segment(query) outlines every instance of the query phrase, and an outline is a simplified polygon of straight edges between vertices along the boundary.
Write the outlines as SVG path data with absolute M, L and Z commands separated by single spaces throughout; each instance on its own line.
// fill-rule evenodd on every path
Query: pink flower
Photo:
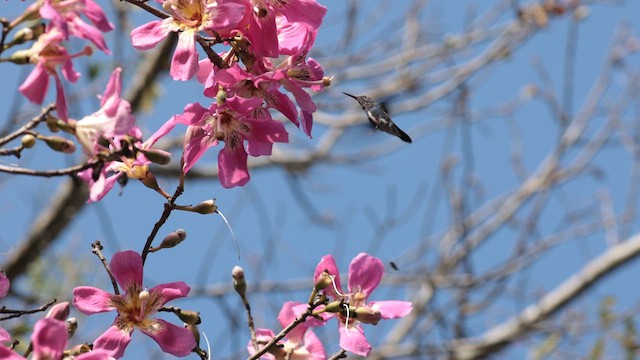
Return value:
M 114 26 L 108 20 L 101 7 L 92 0 L 67 0 L 63 1 L 49 0 L 44 0 L 44 2 L 38 2 L 30 7 L 31 10 L 39 6 L 39 13 L 43 18 L 51 20 L 51 25 L 61 30 L 66 40 L 70 35 L 68 34 L 91 41 L 100 49 L 106 53 L 110 54 L 103 37 L 100 31 L 105 32 L 113 30 Z M 92 27 L 81 19 L 80 14 L 84 14 L 97 28 Z
M 412 310 L 412 303 L 405 301 L 377 301 L 367 303 L 367 299 L 379 284 L 384 272 L 384 266 L 380 260 L 365 253 L 360 253 L 352 261 L 349 267 L 348 293 L 344 292 L 341 286 L 339 272 L 334 259 L 331 255 L 324 256 L 316 268 L 314 276 L 316 283 L 325 269 L 333 278 L 335 286 L 330 285 L 322 290 L 336 300 L 342 300 L 350 308 L 348 313 L 346 309 L 335 315 L 339 318 L 340 347 L 346 350 L 365 357 L 369 355 L 371 347 L 366 338 L 360 323 L 368 323 L 374 325 L 381 319 L 391 319 L 403 317 Z
M 282 46 L 279 43 L 284 40 L 279 34 L 282 23 L 298 23 L 303 24 L 307 27 L 317 29 L 320 25 L 326 13 L 327 9 L 314 0 L 245 0 L 246 5 L 252 10 L 248 12 L 248 27 L 242 30 L 251 43 L 251 48 L 255 55 L 275 58 L 284 53 L 279 51 Z
M 81 52 L 73 55 L 69 55 L 66 49 L 59 44 L 65 39 L 63 34 L 58 28 L 50 28 L 46 33 L 42 34 L 34 44 L 31 49 L 27 50 L 29 61 L 37 65 L 19 88 L 19 91 L 32 102 L 38 104 L 42 104 L 46 95 L 49 83 L 49 76 L 53 77 L 56 85 L 57 94 L 56 101 L 56 108 L 59 116 L 64 120 L 68 119 L 66 102 L 62 83 L 57 72 L 57 67 L 61 65 L 63 76 L 69 81 L 73 83 L 77 82 L 80 74 L 74 70 L 72 59 L 79 56 L 91 54 L 91 49 L 87 47 Z
M 291 47 L 286 50 L 290 55 L 288 59 L 278 66 L 277 71 L 282 73 L 283 75 L 280 79 L 281 84 L 289 91 L 293 94 L 296 101 L 301 110 L 302 124 L 303 131 L 311 138 L 312 120 L 312 115 L 316 110 L 316 106 L 311 97 L 303 88 L 308 87 L 315 91 L 321 91 L 325 86 L 323 69 L 317 61 L 311 58 L 307 58 L 307 54 L 314 43 L 317 31 L 304 26 L 290 26 L 296 34 L 305 34 L 304 41 L 300 44 L 295 46 L 288 44 Z
M 157 342 L 163 351 L 176 356 L 187 356 L 196 345 L 194 337 L 189 330 L 160 319 L 149 317 L 170 300 L 187 296 L 191 288 L 183 282 L 176 282 L 159 285 L 145 291 L 142 285 L 143 265 L 140 255 L 133 251 L 116 252 L 111 261 L 110 266 L 114 276 L 125 294 L 119 295 L 110 294 L 98 288 L 87 286 L 75 287 L 73 302 L 79 311 L 87 315 L 116 310 L 117 315 L 113 325 L 94 342 L 94 349 L 99 349 L 107 351 L 109 355 L 118 358 L 122 356 L 131 339 L 131 334 L 136 327 Z
M 297 126 L 300 126 L 297 117 L 297 110 L 293 102 L 284 94 L 279 91 L 281 87 L 279 81 L 284 75 L 280 72 L 273 72 L 255 76 L 241 69 L 237 63 L 228 68 L 211 73 L 205 84 L 205 88 L 204 95 L 215 98 L 218 87 L 221 86 L 227 91 L 229 97 L 236 95 L 246 99 L 256 98 L 260 99 L 270 108 L 274 108 L 278 110 Z
M 189 125 L 185 136 L 184 157 L 184 172 L 188 171 L 210 147 L 218 145 L 219 141 L 224 141 L 225 145 L 218 155 L 219 178 L 223 187 L 228 188 L 245 185 L 250 179 L 247 166 L 247 155 L 258 156 L 271 154 L 274 142 L 288 142 L 288 135 L 282 123 L 272 119 L 268 111 L 261 107 L 261 99 L 245 99 L 237 97 L 227 98 L 223 105 L 218 105 L 214 103 L 207 109 L 196 103 L 188 104 L 183 114 L 174 116 L 157 131 L 151 138 L 158 138 L 165 135 L 179 123 Z M 248 145 L 246 149 L 244 143 L 246 139 Z
M 37 360 L 59 360 L 63 358 L 63 354 L 67 341 L 67 327 L 66 322 L 52 318 L 39 319 L 35 324 L 33 333 L 31 337 L 31 341 L 33 348 L 33 354 L 32 359 Z M 112 359 L 107 353 L 99 351 L 94 351 L 76 356 L 75 360 L 107 360 Z M 0 345 L 0 358 L 7 360 L 25 360 L 26 358 L 18 354 L 14 350 Z
M 121 68 L 116 68 L 112 73 L 104 94 L 101 98 L 101 108 L 93 114 L 86 116 L 75 123 L 76 135 L 82 145 L 84 150 L 88 155 L 93 156 L 105 148 L 99 144 L 102 139 L 105 139 L 111 143 L 117 138 L 125 135 L 130 132 L 134 125 L 135 121 L 129 102 L 120 98 L 121 92 Z
M 274 348 L 271 354 L 266 354 L 261 357 L 265 359 L 278 360 L 290 359 L 293 360 L 322 360 L 326 359 L 326 354 L 323 345 L 316 335 L 310 330 L 306 323 L 302 323 L 289 332 L 285 338 L 287 340 L 279 343 L 279 346 Z M 306 307 L 306 305 L 293 302 L 285 302 L 278 316 L 278 320 L 283 327 L 290 325 L 296 318 L 296 314 L 294 308 L 300 305 Z M 268 329 L 256 329 L 257 340 L 259 344 L 265 344 L 271 340 L 275 336 L 274 332 Z M 253 345 L 250 341 L 246 348 L 252 356 L 255 352 Z
M 139 179 L 147 178 L 150 161 L 139 150 L 147 150 L 154 144 L 155 140 L 142 143 L 141 139 L 142 135 L 140 130 L 134 126 L 135 118 L 131 112 L 130 104 L 125 100 L 121 99 L 121 68 L 116 68 L 112 73 L 104 94 L 101 98 L 101 108 L 94 113 L 83 118 L 75 123 L 76 136 L 83 147 L 84 152 L 92 157 L 107 153 L 121 151 L 123 155 L 112 161 L 106 161 L 102 167 L 97 169 L 92 168 L 79 172 L 78 176 L 88 184 L 90 188 L 89 202 L 101 200 L 113 187 L 118 180 L 124 177 Z M 163 151 L 154 149 L 155 153 Z
M 0 298 L 1 298 L 5 297 L 8 293 L 10 286 L 10 281 L 6 275 L 3 271 L 0 271 Z M 0 328 L 0 343 L 8 342 L 12 340 L 11 339 L 10 335 L 6 330 L 1 327 Z
M 119 181 L 124 181 L 128 178 L 141 180 L 146 185 L 153 185 L 154 179 L 149 170 L 149 166 L 152 162 L 145 154 L 152 152 L 156 154 L 154 156 L 164 158 L 167 162 L 170 158 L 170 153 L 159 149 L 150 149 L 158 139 L 150 139 L 144 142 L 141 141 L 142 134 L 139 128 L 134 126 L 124 135 L 117 135 L 112 138 L 106 139 L 109 144 L 108 149 L 98 142 L 94 150 L 99 158 L 101 153 L 109 152 L 115 154 L 120 157 L 111 161 L 106 161 L 99 167 L 91 168 L 78 172 L 77 176 L 87 183 L 90 190 L 88 203 L 101 200 L 113 187 Z
M 196 73 L 198 64 L 198 54 L 196 49 L 195 38 L 199 31 L 222 31 L 231 29 L 237 25 L 243 18 L 246 10 L 245 6 L 229 1 L 212 2 L 207 0 L 165 0 L 162 7 L 172 15 L 168 18 L 151 22 L 134 29 L 131 33 L 132 43 L 134 47 L 140 50 L 146 50 L 152 48 L 159 42 L 167 37 L 170 32 L 179 32 L 179 40 L 173 56 L 170 73 L 174 80 L 188 80 Z

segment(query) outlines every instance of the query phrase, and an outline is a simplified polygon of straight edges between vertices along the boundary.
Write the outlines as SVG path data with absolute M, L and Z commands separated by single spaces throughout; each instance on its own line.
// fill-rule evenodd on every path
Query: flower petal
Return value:
M 195 35 L 193 31 L 184 31 L 179 34 L 178 42 L 173 55 L 170 71 L 171 77 L 175 80 L 180 80 L 184 81 L 188 80 L 197 72 L 198 60 L 198 55 L 195 44 Z
M 25 358 L 19 355 L 14 351 L 6 347 L 2 346 L 0 346 L 0 358 L 6 360 L 24 360 Z
M 162 306 L 166 303 L 174 299 L 179 298 L 186 297 L 190 291 L 190 287 L 184 282 L 173 282 L 171 283 L 161 284 L 150 289 L 149 292 L 152 293 L 156 292 L 160 293 L 163 300 L 162 304 L 159 305 Z
M 95 350 L 88 352 L 74 357 L 74 360 L 110 360 L 114 358 L 112 357 L 111 357 L 107 351 L 101 350 Z
M 4 272 L 5 271 L 0 271 L 0 298 L 5 297 L 7 294 L 9 290 L 10 286 L 10 281 Z
M 185 135 L 185 143 L 183 152 L 184 166 L 183 170 L 186 174 L 190 170 L 192 166 L 196 164 L 198 160 L 202 157 L 209 147 L 217 145 L 218 141 L 208 132 L 201 127 L 197 126 L 189 126 Z
M 154 324 L 148 328 L 146 327 L 140 327 L 140 330 L 155 340 L 159 345 L 163 351 L 173 355 L 181 357 L 189 355 L 196 344 L 193 334 L 187 329 L 167 322 L 161 319 L 153 319 Z
M 262 329 L 260 328 L 255 330 L 256 339 L 259 344 L 264 344 L 270 341 L 275 337 L 275 333 L 269 329 Z M 256 350 L 253 345 L 252 341 L 250 340 L 247 345 L 247 350 L 250 355 L 255 354 Z M 272 354 L 266 353 L 260 357 L 260 359 L 275 360 L 277 359 Z
M 311 360 L 323 360 L 327 358 L 325 350 L 323 344 L 317 336 L 313 331 L 310 330 L 305 333 L 304 338 L 304 346 L 308 352 Z
M 295 307 L 301 303 L 288 301 L 284 303 L 279 313 L 277 318 L 281 325 L 285 328 L 291 324 L 296 318 Z M 297 326 L 293 329 L 287 334 L 287 339 L 297 344 L 303 343 L 303 336 L 308 327 L 304 323 Z
M 383 319 L 393 319 L 403 317 L 410 313 L 413 308 L 412 302 L 404 301 L 391 300 L 389 301 L 380 301 L 372 302 L 368 305 L 376 310 L 380 311 Z
M 166 38 L 171 30 L 169 26 L 161 20 L 156 20 L 136 28 L 131 31 L 131 40 L 134 47 L 139 50 L 145 50 L 150 49 Z
M 109 300 L 112 295 L 98 288 L 87 286 L 81 286 L 74 288 L 73 293 L 74 296 L 72 301 L 75 307 L 82 313 L 86 315 L 111 311 L 115 309 L 111 304 Z
M 117 358 L 122 357 L 126 348 L 130 342 L 133 329 L 120 329 L 115 323 L 96 340 L 93 344 L 93 350 L 104 350 L 111 356 Z
M 56 97 L 56 110 L 61 119 L 68 121 L 68 115 L 66 101 L 63 84 L 57 74 L 54 77 L 57 92 Z
M 364 293 L 367 298 L 371 293 L 379 284 L 382 278 L 384 271 L 384 266 L 381 260 L 365 253 L 359 253 L 352 261 L 349 268 L 348 288 L 350 292 L 357 291 Z
M 349 351 L 357 355 L 367 357 L 371 351 L 371 346 L 368 342 L 364 334 L 362 327 L 358 324 L 352 326 L 346 327 L 342 322 L 339 326 L 340 339 L 339 343 L 341 348 L 345 350 Z
M 242 144 L 235 149 L 233 149 L 225 143 L 225 147 L 219 152 L 218 157 L 219 179 L 222 186 L 226 188 L 231 188 L 237 186 L 244 186 L 250 179 L 250 177 L 247 166 L 247 153 Z
M 108 21 L 108 19 L 103 11 L 101 7 L 92 0 L 85 0 L 85 6 L 84 13 L 100 31 L 105 32 L 110 31 L 114 29 L 114 25 Z
M 31 72 L 20 87 L 18 89 L 30 102 L 37 104 L 42 104 L 46 95 L 49 82 L 49 76 L 46 70 L 43 62 L 39 62 Z
M 322 258 L 320 262 L 317 266 L 314 275 L 314 281 L 317 282 L 321 273 L 326 269 L 334 278 L 335 286 L 339 292 L 343 293 L 343 292 L 340 280 L 340 276 L 335 260 L 332 255 L 327 255 Z M 334 297 L 338 297 L 333 286 L 331 285 L 324 289 L 325 292 Z
M 0 327 L 0 343 L 11 342 L 11 337 L 9 333 L 4 329 Z M 0 344 L 0 348 L 2 348 L 2 345 Z M 0 358 L 4 358 L 2 357 L 0 356 Z
M 119 285 L 126 291 L 133 284 L 134 284 L 141 288 L 142 287 L 143 267 L 142 258 L 137 252 L 129 250 L 130 251 L 124 251 L 114 254 L 110 263 L 111 270 Z
M 64 349 L 67 341 L 67 331 L 66 322 L 51 318 L 39 319 L 35 324 L 34 331 L 31 339 L 33 346 L 34 358 L 47 359 L 57 359 L 61 358 Z

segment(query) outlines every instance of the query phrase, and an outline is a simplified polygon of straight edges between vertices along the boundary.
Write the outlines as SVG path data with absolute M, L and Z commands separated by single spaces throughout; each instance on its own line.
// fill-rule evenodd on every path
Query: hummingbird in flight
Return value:
M 378 103 L 370 97 L 366 96 L 357 96 L 344 92 L 342 93 L 355 99 L 366 113 L 370 122 L 375 128 L 395 136 L 408 143 L 412 143 L 412 139 L 394 123 L 383 105 Z

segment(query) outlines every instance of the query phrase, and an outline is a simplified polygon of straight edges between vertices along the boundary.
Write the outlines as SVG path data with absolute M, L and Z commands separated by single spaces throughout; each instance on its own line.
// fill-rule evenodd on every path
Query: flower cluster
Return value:
M 334 259 L 331 255 L 324 256 L 316 268 L 315 275 L 316 290 L 320 290 L 319 298 L 323 299 L 321 304 L 310 314 L 311 304 L 288 302 L 284 304 L 278 316 L 279 323 L 285 328 L 299 319 L 304 320 L 285 335 L 284 340 L 272 347 L 261 358 L 275 360 L 287 359 L 306 360 L 323 360 L 327 358 L 323 345 L 310 328 L 324 325 L 332 318 L 337 318 L 340 337 L 339 348 L 361 356 L 368 356 L 372 348 L 365 336 L 361 324 L 377 325 L 381 319 L 393 319 L 403 317 L 410 313 L 413 307 L 410 301 L 368 301 L 369 297 L 379 284 L 385 271 L 381 260 L 362 252 L 352 260 L 349 269 L 348 292 L 344 291 L 341 284 L 339 272 Z M 276 336 L 272 330 L 259 328 L 256 332 L 257 346 L 264 346 Z M 250 354 L 255 354 L 257 350 L 255 345 L 250 341 L 247 347 Z M 302 315 L 307 312 L 308 318 Z
M 99 157 L 104 154 L 117 154 L 115 159 L 106 159 L 100 167 L 87 169 L 78 173 L 79 177 L 89 184 L 90 188 L 89 202 L 102 199 L 113 187 L 117 181 L 123 177 L 138 179 L 144 181 L 151 177 L 147 166 L 153 162 L 163 162 L 168 161 L 170 154 L 164 151 L 150 148 L 158 138 L 150 139 L 143 143 L 141 131 L 135 125 L 135 118 L 131 113 L 131 108 L 129 103 L 121 98 L 121 68 L 116 68 L 112 73 L 104 94 L 101 98 L 101 109 L 73 123 L 75 134 L 85 153 L 91 157 Z
M 326 10 L 314 0 L 228 0 L 224 1 L 192 0 L 167 0 L 158 1 L 166 12 L 166 18 L 148 23 L 133 30 L 131 34 L 133 46 L 142 50 L 152 48 L 172 32 L 178 32 L 178 44 L 172 59 L 170 74 L 174 80 L 189 80 L 195 76 L 203 85 L 203 93 L 213 100 L 207 107 L 194 102 L 185 106 L 183 114 L 174 116 L 154 134 L 155 139 L 164 136 L 178 124 L 187 125 L 183 157 L 183 171 L 187 173 L 209 148 L 225 142 L 218 155 L 219 179 L 224 188 L 245 185 L 250 178 L 247 166 L 247 156 L 271 155 L 273 144 L 277 142 L 288 142 L 288 135 L 283 124 L 273 119 L 270 109 L 276 110 L 311 137 L 312 115 L 316 108 L 306 88 L 318 91 L 330 84 L 319 64 L 307 55 L 313 44 Z M 196 43 L 204 44 L 208 57 L 199 61 Z M 210 46 L 216 44 L 228 45 L 228 51 L 215 53 Z M 295 102 L 286 94 L 290 92 Z
M 45 318 L 40 319 L 35 323 L 33 333 L 31 337 L 31 347 L 33 351 L 33 359 L 44 359 L 59 360 L 71 355 L 77 360 L 112 360 L 113 358 L 107 352 L 98 349 L 92 350 L 86 346 L 82 345 L 77 346 L 72 349 L 65 351 L 68 338 L 73 332 L 70 326 L 70 322 L 65 321 L 69 315 L 69 302 L 63 302 L 55 305 L 50 309 Z M 25 360 L 26 358 L 20 355 L 10 348 L 0 344 L 0 358 L 8 360 Z
M 39 0 L 32 4 L 24 13 L 20 21 L 43 19 L 50 22 L 45 26 L 39 24 L 29 28 L 25 28 L 17 38 L 22 42 L 33 39 L 37 39 L 28 50 L 19 51 L 12 55 L 11 60 L 17 63 L 32 63 L 36 66 L 18 90 L 33 103 L 42 104 L 46 95 L 51 76 L 54 80 L 57 93 L 56 104 L 58 115 L 64 120 L 68 119 L 67 103 L 62 82 L 58 70 L 59 69 L 66 80 L 75 84 L 81 75 L 75 71 L 72 60 L 78 57 L 92 54 L 91 46 L 87 46 L 81 51 L 73 54 L 69 53 L 66 46 L 70 36 L 89 41 L 99 49 L 108 54 L 111 53 L 106 45 L 102 32 L 112 31 L 113 26 L 107 19 L 102 9 L 92 0 L 69 0 L 65 1 L 49 0 Z M 82 15 L 89 19 L 92 25 L 82 20 Z
M 272 114 L 278 112 L 310 137 L 316 107 L 308 90 L 319 91 L 331 84 L 319 63 L 308 56 L 326 12 L 315 0 L 157 0 L 158 9 L 146 1 L 130 1 L 160 18 L 138 27 L 131 32 L 132 45 L 139 50 L 151 49 L 171 33 L 177 33 L 178 43 L 172 57 L 170 75 L 176 81 L 199 81 L 204 95 L 212 100 L 207 104 L 188 103 L 182 113 L 171 117 L 145 142 L 132 113 L 131 104 L 122 98 L 122 68 L 113 69 L 97 111 L 78 120 L 69 117 L 62 78 L 75 84 L 81 75 L 74 68 L 73 59 L 92 53 L 92 45 L 109 55 L 103 34 L 113 29 L 104 12 L 93 0 L 36 0 L 20 17 L 3 28 L 7 32 L 17 25 L 35 20 L 35 25 L 25 25 L 8 45 L 0 38 L 0 53 L 14 45 L 32 41 L 31 48 L 13 53 L 8 59 L 16 63 L 36 65 L 18 90 L 31 101 L 40 105 L 44 100 L 51 77 L 55 83 L 57 119 L 45 111 L 43 117 L 52 132 L 62 130 L 74 137 L 89 160 L 72 171 L 90 186 L 89 201 L 99 201 L 121 180 L 135 177 L 170 200 L 173 208 L 205 213 L 217 211 L 215 204 L 209 204 L 206 210 L 174 204 L 174 199 L 159 188 L 148 168 L 151 163 L 167 164 L 170 154 L 152 147 L 179 124 L 186 126 L 181 163 L 183 173 L 188 172 L 210 148 L 222 144 L 218 154 L 219 180 L 225 188 L 245 185 L 250 180 L 247 157 L 271 155 L 275 143 L 288 143 L 289 137 L 285 124 Z M 69 303 L 54 305 L 48 315 L 35 323 L 27 356 L 32 352 L 34 359 L 109 359 L 123 357 L 135 328 L 155 340 L 164 352 L 181 357 L 194 352 L 203 358 L 206 353 L 199 348 L 197 325 L 201 320 L 191 312 L 165 306 L 169 301 L 187 296 L 191 289 L 182 281 L 157 285 L 149 289 L 143 286 L 143 266 L 148 252 L 175 246 L 187 235 L 183 235 L 156 248 L 151 248 L 152 233 L 142 255 L 128 250 L 116 253 L 106 267 L 114 285 L 113 294 L 87 285 L 73 289 L 73 305 L 85 315 L 116 311 L 114 323 L 90 345 L 81 345 L 67 349 L 68 340 L 74 333 L 75 321 L 69 321 Z M 367 357 L 372 349 L 360 324 L 376 325 L 380 320 L 403 317 L 412 310 L 412 303 L 404 301 L 367 301 L 382 279 L 384 268 L 380 259 L 361 253 L 350 264 L 347 292 L 343 290 L 335 261 L 331 255 L 324 256 L 315 271 L 315 286 L 308 304 L 285 302 L 278 316 L 279 323 L 288 330 L 280 336 L 268 329 L 257 329 L 248 349 L 250 353 L 272 359 L 327 359 L 325 348 L 311 328 L 324 325 L 332 318 L 337 318 L 341 350 Z M 32 146 L 36 138 L 45 140 L 56 151 L 70 152 L 76 148 L 67 138 L 47 138 L 26 127 L 25 138 L 16 153 Z M 25 359 L 7 344 L 12 340 L 8 332 L 0 327 L 0 359 Z M 173 312 L 187 324 L 185 328 L 154 316 L 160 311 Z M 241 270 L 234 272 L 235 287 L 246 303 L 244 276 Z M 73 53 L 67 48 L 71 37 L 90 42 L 82 51 Z M 0 272 L 0 298 L 8 294 L 9 280 Z M 207 56 L 200 60 L 199 46 Z
M 331 285 L 325 287 L 323 291 L 338 305 L 335 312 L 331 311 L 330 317 L 336 317 L 338 321 L 341 348 L 362 356 L 368 356 L 371 350 L 371 346 L 365 336 L 361 323 L 375 325 L 382 319 L 393 319 L 405 316 L 412 310 L 412 303 L 405 301 L 367 301 L 372 292 L 376 289 L 382 278 L 384 271 L 384 266 L 381 260 L 364 253 L 360 253 L 352 261 L 349 267 L 349 272 L 347 292 L 344 291 L 341 284 L 339 272 L 334 259 L 331 255 L 324 256 L 316 268 L 315 275 L 316 283 L 320 281 L 322 276 L 329 276 L 332 281 Z

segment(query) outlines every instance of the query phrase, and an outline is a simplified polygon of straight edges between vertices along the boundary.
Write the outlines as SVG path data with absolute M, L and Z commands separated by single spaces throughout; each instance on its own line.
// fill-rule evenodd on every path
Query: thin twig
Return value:
M 101 251 L 102 251 L 103 247 L 99 241 L 95 241 L 92 245 L 92 252 L 96 255 L 97 255 L 103 265 L 103 266 L 108 274 L 112 283 L 114 290 L 114 294 L 119 295 L 119 290 L 116 279 L 115 278 L 111 270 L 110 271 L 110 267 Z
M 26 310 L 11 310 L 4 307 L 0 308 L 0 314 L 12 314 L 5 317 L 0 317 L 0 321 L 2 321 L 28 314 L 32 314 L 42 312 L 46 310 L 55 303 L 58 301 L 56 299 L 52 299 L 45 304 L 36 309 Z

